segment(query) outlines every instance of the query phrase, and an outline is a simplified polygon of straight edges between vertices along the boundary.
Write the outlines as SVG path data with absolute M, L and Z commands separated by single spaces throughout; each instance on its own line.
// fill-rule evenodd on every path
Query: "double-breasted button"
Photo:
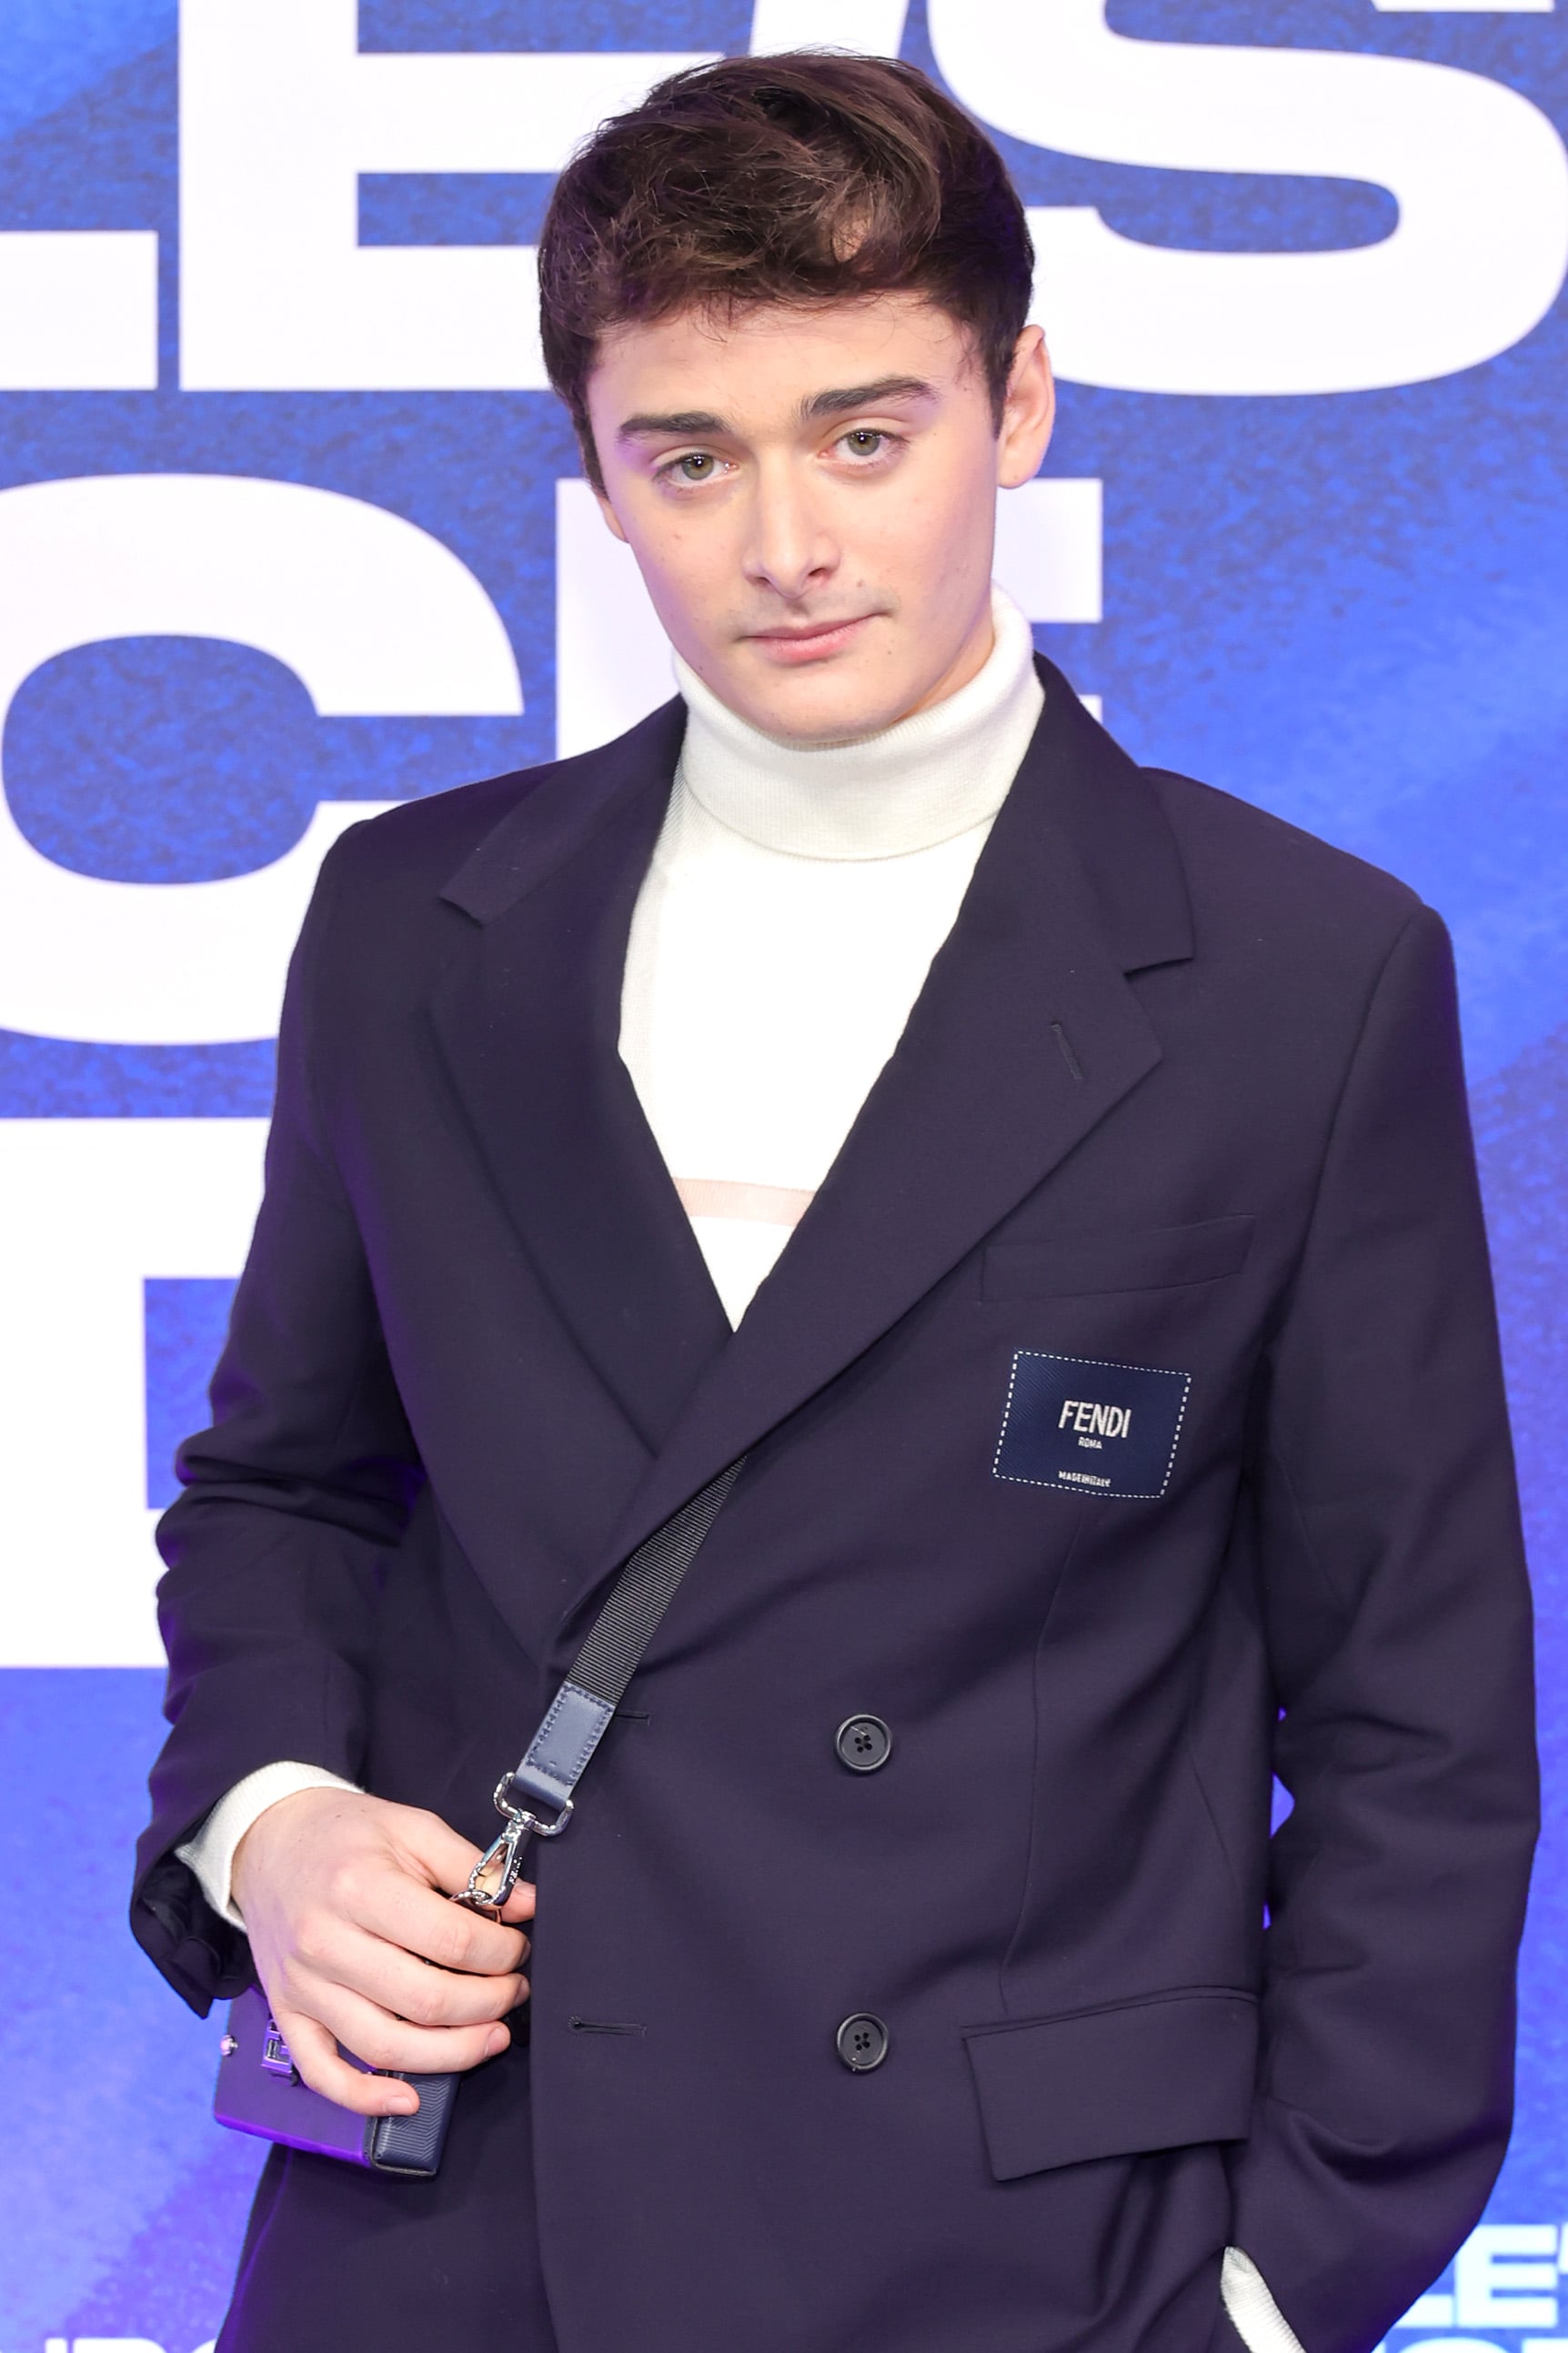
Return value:
M 842 1763 L 852 1771 L 862 1773 L 873 1772 L 886 1763 L 890 1754 L 892 1743 L 889 1729 L 883 1720 L 874 1715 L 861 1714 L 851 1716 L 841 1725 L 836 1736 L 836 1750 Z
M 889 2045 L 889 2029 L 880 2019 L 871 2013 L 856 2013 L 846 2019 L 837 2029 L 836 2042 L 838 2057 L 851 2072 L 868 2072 L 879 2066 L 887 2056 Z

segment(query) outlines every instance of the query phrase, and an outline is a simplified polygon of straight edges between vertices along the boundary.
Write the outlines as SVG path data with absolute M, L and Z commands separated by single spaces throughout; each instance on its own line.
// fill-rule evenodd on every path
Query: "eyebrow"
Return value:
M 936 387 L 928 381 L 915 377 L 893 375 L 877 379 L 861 385 L 825 390 L 801 402 L 799 413 L 803 422 L 827 417 L 863 408 L 879 406 L 894 400 L 934 401 L 938 396 Z
M 801 423 L 816 421 L 897 400 L 935 401 L 937 388 L 926 380 L 910 376 L 888 376 L 857 386 L 828 388 L 803 399 L 797 411 Z M 617 439 L 624 443 L 641 439 L 710 436 L 731 437 L 734 429 L 726 419 L 710 411 L 637 412 L 625 419 L 617 429 Z
M 617 429 L 617 439 L 624 442 L 640 438 L 696 437 L 701 435 L 727 435 L 731 430 L 723 419 L 710 412 L 690 411 L 662 413 L 637 413 L 624 420 Z

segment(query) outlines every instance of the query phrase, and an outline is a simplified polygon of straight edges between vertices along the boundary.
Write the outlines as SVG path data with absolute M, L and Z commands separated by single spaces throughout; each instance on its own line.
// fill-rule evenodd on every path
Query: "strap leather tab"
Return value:
M 616 1707 L 568 1680 L 561 1686 L 510 1779 L 528 1799 L 561 1807 L 571 1799 L 581 1776 L 614 1715 Z

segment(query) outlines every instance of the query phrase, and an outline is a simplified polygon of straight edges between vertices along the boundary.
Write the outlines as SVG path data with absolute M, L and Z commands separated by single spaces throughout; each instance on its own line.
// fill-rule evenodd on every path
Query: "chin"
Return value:
M 848 740 L 878 733 L 895 723 L 916 696 L 913 691 L 903 700 L 885 678 L 861 681 L 847 675 L 832 676 L 826 664 L 816 678 L 802 672 L 786 679 L 749 680 L 731 703 L 738 714 L 763 732 L 783 740 L 804 744 Z

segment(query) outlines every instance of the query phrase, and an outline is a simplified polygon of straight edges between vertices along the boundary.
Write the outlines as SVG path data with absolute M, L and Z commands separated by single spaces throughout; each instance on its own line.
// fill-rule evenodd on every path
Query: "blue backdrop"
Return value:
M 1003 571 L 1055 656 L 1134 755 L 1189 769 L 1401 873 L 1453 926 L 1542 1626 L 1548 1824 L 1525 1958 L 1519 2132 L 1487 2221 L 1389 2350 L 1568 2348 L 1568 2060 L 1559 1989 L 1568 1906 L 1564 1819 L 1568 1474 L 1557 1434 L 1568 1378 L 1568 1258 L 1559 1209 L 1568 1138 L 1568 44 L 1548 0 L 7 0 L 0 33 L 0 1757 L 1 2348 L 194 2353 L 216 2329 L 258 2156 L 206 2119 L 215 2043 L 139 1958 L 121 1923 L 142 1778 L 159 1736 L 150 1533 L 175 1439 L 195 1425 L 254 1206 L 281 963 L 325 841 L 356 813 L 609 735 L 667 690 L 665 659 L 633 576 L 584 504 L 571 438 L 542 381 L 529 314 L 531 246 L 553 170 L 596 117 L 684 58 L 828 37 L 901 53 L 935 71 L 1000 137 L 1035 219 L 1042 317 L 1067 384 L 1047 478 L 1004 512 Z

